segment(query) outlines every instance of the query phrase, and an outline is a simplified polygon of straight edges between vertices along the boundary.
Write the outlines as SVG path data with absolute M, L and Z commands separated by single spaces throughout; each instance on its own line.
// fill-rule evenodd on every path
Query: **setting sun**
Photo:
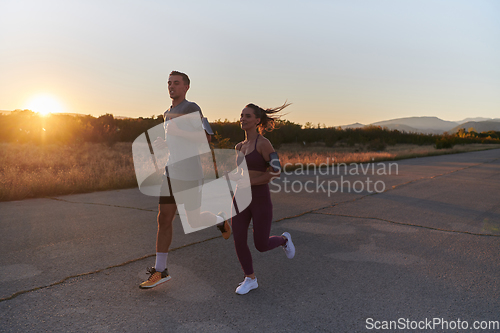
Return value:
M 52 96 L 47 94 L 42 95 L 38 95 L 31 98 L 28 104 L 27 108 L 41 115 L 45 116 L 51 113 L 60 113 L 65 112 L 60 102 L 56 98 Z

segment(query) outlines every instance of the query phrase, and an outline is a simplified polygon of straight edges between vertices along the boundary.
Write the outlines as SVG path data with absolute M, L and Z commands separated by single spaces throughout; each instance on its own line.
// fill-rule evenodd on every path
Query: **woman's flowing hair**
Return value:
M 254 104 L 249 104 L 245 107 L 251 108 L 254 112 L 255 116 L 260 119 L 260 123 L 258 125 L 259 134 L 263 134 L 265 132 L 271 132 L 275 128 L 276 124 L 276 120 L 283 116 L 283 114 L 279 115 L 277 114 L 292 103 L 285 102 L 284 104 L 278 107 L 272 108 L 264 109 Z

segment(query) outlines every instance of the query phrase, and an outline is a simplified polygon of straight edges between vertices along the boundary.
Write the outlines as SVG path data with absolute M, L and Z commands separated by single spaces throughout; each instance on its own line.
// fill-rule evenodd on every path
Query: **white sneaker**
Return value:
M 291 236 L 288 232 L 285 232 L 281 235 L 284 236 L 287 240 L 287 241 L 283 247 L 284 250 L 287 257 L 287 258 L 291 259 L 294 257 L 295 253 L 295 247 L 292 241 Z
M 241 283 L 239 285 L 236 289 L 235 293 L 242 295 L 246 294 L 251 290 L 255 289 L 258 287 L 257 278 L 253 279 L 249 277 L 245 277 L 245 280 Z

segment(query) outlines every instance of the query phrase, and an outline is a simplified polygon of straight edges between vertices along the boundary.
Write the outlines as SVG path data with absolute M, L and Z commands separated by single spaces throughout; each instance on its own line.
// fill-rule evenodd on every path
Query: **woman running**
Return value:
M 245 279 L 236 289 L 237 294 L 245 294 L 258 287 L 257 279 L 253 270 L 252 257 L 247 242 L 248 230 L 251 218 L 253 221 L 253 235 L 255 247 L 258 251 L 263 252 L 282 246 L 288 258 L 292 259 L 295 254 L 295 248 L 290 235 L 287 231 L 280 236 L 270 236 L 272 217 L 272 205 L 268 183 L 273 179 L 279 177 L 280 173 L 279 159 L 270 141 L 261 135 L 264 131 L 273 131 L 276 117 L 268 116 L 279 112 L 290 104 L 285 104 L 279 107 L 265 110 L 253 104 L 248 104 L 242 111 L 240 119 L 240 126 L 245 132 L 245 140 L 237 144 L 235 149 L 244 154 L 249 174 L 252 197 L 252 201 L 248 207 L 232 218 L 232 231 L 237 255 L 245 275 Z M 244 184 L 237 182 L 236 190 Z M 241 163 L 241 153 L 237 164 Z

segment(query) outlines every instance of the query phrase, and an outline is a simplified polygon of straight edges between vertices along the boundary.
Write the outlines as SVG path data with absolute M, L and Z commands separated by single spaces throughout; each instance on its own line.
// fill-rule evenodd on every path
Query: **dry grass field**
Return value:
M 131 143 L 118 143 L 111 147 L 103 144 L 93 144 L 89 143 L 68 146 L 60 145 L 51 145 L 7 144 L 0 144 L 0 201 L 22 200 L 27 198 L 46 197 L 76 193 L 80 193 L 125 188 L 137 187 L 132 156 Z M 346 163 L 355 163 L 386 160 L 393 160 L 423 156 L 446 154 L 486 149 L 500 148 L 500 145 L 483 144 L 458 145 L 451 149 L 443 149 L 437 150 L 432 146 L 402 145 L 388 146 L 386 150 L 381 152 L 373 152 L 364 150 L 362 146 L 328 148 L 321 145 L 302 146 L 297 144 L 283 144 L 278 151 L 283 166 L 289 169 L 297 168 L 299 164 Z
M 367 151 L 365 147 L 360 145 L 356 145 L 352 147 L 334 147 L 330 148 L 326 147 L 322 144 L 313 145 L 305 147 L 298 144 L 283 144 L 278 150 L 282 166 L 292 169 L 297 167 L 301 164 L 306 164 L 310 163 L 318 165 L 322 163 L 326 163 L 330 164 L 337 163 L 359 163 L 375 161 L 392 160 L 397 160 L 418 157 L 449 154 L 489 149 L 500 148 L 500 144 L 479 144 L 457 145 L 449 149 L 437 149 L 432 145 L 426 145 L 400 144 L 392 146 L 388 146 L 384 151 Z
M 53 145 L 7 144 L 0 144 L 0 201 L 6 201 L 66 194 L 79 193 L 113 189 L 126 188 L 137 186 L 133 163 L 130 143 L 118 143 L 111 148 L 102 144 L 93 144 L 87 143 L 79 145 L 66 146 L 62 145 Z

